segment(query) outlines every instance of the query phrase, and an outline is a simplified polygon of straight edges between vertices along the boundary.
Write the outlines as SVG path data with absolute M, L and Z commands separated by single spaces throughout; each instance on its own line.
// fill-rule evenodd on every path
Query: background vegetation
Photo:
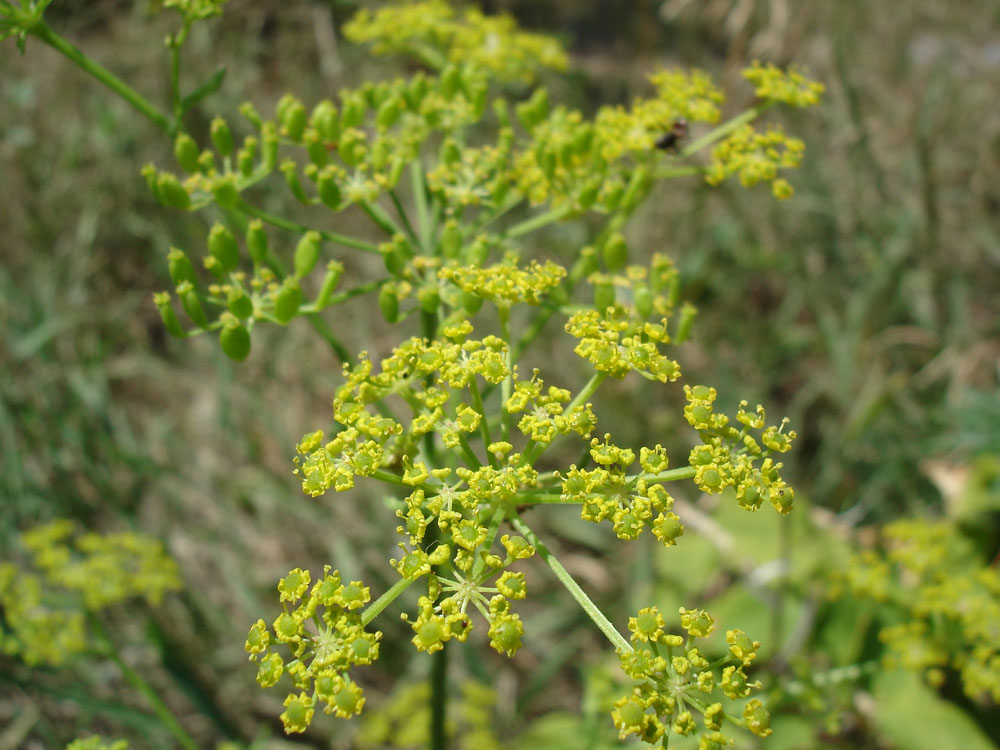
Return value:
M 783 528 L 773 519 L 736 520 L 689 508 L 705 538 L 662 560 L 648 546 L 613 560 L 604 555 L 611 536 L 538 511 L 563 532 L 567 564 L 619 618 L 651 594 L 662 602 L 717 598 L 779 644 L 778 660 L 818 653 L 825 667 L 868 661 L 880 648 L 866 614 L 824 605 L 823 552 L 871 541 L 870 526 L 902 516 L 952 516 L 975 528 L 978 553 L 989 563 L 1000 545 L 1000 321 L 996 304 L 1000 276 L 1000 9 L 973 0 L 894 3 L 724 0 L 623 3 L 482 2 L 487 11 L 513 11 L 526 25 L 562 34 L 573 51 L 576 73 L 551 83 L 559 96 L 584 109 L 636 96 L 654 64 L 704 67 L 739 92 L 738 71 L 752 59 L 805 66 L 828 87 L 823 105 L 788 123 L 808 144 L 792 201 L 777 205 L 767 193 L 681 181 L 664 186 L 628 230 L 632 245 L 673 255 L 699 313 L 685 377 L 788 415 L 800 436 L 786 475 L 809 506 Z M 235 367 L 209 342 L 167 340 L 150 295 L 167 285 L 165 251 L 203 243 L 202 220 L 166 211 L 152 200 L 137 171 L 145 162 L 169 163 L 171 145 L 141 118 L 40 44 L 21 58 L 8 41 L 0 52 L 0 549 L 13 549 L 15 534 L 42 520 L 67 516 L 92 529 L 138 528 L 162 537 L 185 575 L 186 591 L 155 610 L 129 610 L 115 625 L 129 637 L 131 663 L 145 670 L 203 743 L 282 736 L 273 700 L 256 689 L 241 646 L 248 624 L 271 609 L 273 583 L 292 566 L 319 568 L 328 561 L 378 588 L 389 585 L 384 560 L 393 547 L 391 512 L 379 497 L 316 502 L 303 496 L 290 472 L 294 444 L 326 409 L 340 367 L 305 326 L 267 332 L 248 362 Z M 399 70 L 340 42 L 338 28 L 358 4 L 340 1 L 230 0 L 223 19 L 196 29 L 186 61 L 193 81 L 226 64 L 227 81 L 190 124 L 203 135 L 213 112 L 231 112 L 247 97 L 265 108 L 290 89 L 308 103 L 369 77 Z M 555 747 L 568 730 L 612 747 L 614 734 L 601 701 L 606 664 L 585 658 L 599 635 L 548 609 L 525 627 L 533 640 L 515 662 L 472 656 L 456 667 L 469 684 L 465 720 L 480 728 L 492 712 L 500 738 L 515 747 Z M 998 708 L 969 702 L 953 684 L 932 695 L 909 683 L 875 684 L 862 676 L 820 696 L 791 695 L 784 737 L 778 726 L 768 747 L 958 747 L 897 717 L 922 713 L 975 747 L 1000 735 Z M 30 670 L 0 658 L 0 747 L 59 747 L 84 730 L 147 738 L 133 746 L 166 746 L 140 698 L 127 691 L 115 669 L 84 664 L 61 671 Z M 163 59 L 151 45 L 170 29 L 148 0 L 53 4 L 49 21 L 77 44 L 154 98 L 166 88 Z M 671 404 L 632 378 L 615 390 L 621 443 L 664 441 L 680 457 L 687 437 L 678 433 L 679 393 Z M 406 693 L 397 691 L 360 741 L 341 723 L 319 722 L 302 741 L 318 747 L 406 746 Z M 337 323 L 352 347 L 377 350 L 386 332 L 359 307 Z M 419 687 L 426 664 L 405 650 L 382 656 Z M 553 253 L 570 255 L 581 239 L 565 232 L 545 238 Z M 765 564 L 783 558 L 791 573 L 770 587 Z M 752 540 L 753 560 L 726 555 L 731 540 Z M 388 695 L 396 676 L 374 673 L 371 696 Z M 278 192 L 267 200 L 279 212 L 290 197 Z M 810 549 L 819 528 L 830 546 Z M 490 694 L 475 693 L 491 675 Z

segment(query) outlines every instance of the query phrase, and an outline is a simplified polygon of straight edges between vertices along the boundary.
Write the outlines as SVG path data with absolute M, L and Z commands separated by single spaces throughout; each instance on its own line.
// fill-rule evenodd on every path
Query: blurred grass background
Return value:
M 777 204 L 767 192 L 684 181 L 663 185 L 627 230 L 633 247 L 674 256 L 698 315 L 693 341 L 680 354 L 686 381 L 716 384 L 727 410 L 743 397 L 790 417 L 800 441 L 784 461 L 800 497 L 857 525 L 938 510 L 957 497 L 964 480 L 1000 453 L 1000 316 L 1000 6 L 969 0 L 892 3 L 728 0 L 576 3 L 564 0 L 482 2 L 563 37 L 574 53 L 575 73 L 552 83 L 561 97 L 586 110 L 643 93 L 644 75 L 657 64 L 701 67 L 718 76 L 736 111 L 751 95 L 738 73 L 751 59 L 804 66 L 828 88 L 822 106 L 784 120 L 808 145 L 792 201 Z M 205 239 L 204 217 L 180 215 L 154 203 L 138 173 L 144 163 L 172 164 L 171 145 L 134 112 L 49 50 L 31 42 L 23 58 L 8 41 L 0 51 L 0 548 L 13 549 L 15 533 L 48 518 L 72 517 L 91 529 L 139 528 L 163 537 L 183 568 L 189 588 L 154 612 L 124 614 L 117 626 L 131 637 L 133 662 L 147 669 L 200 740 L 280 737 L 280 699 L 256 689 L 241 644 L 250 622 L 275 610 L 272 586 L 289 568 L 333 564 L 381 591 L 395 574 L 384 564 L 394 545 L 392 509 L 379 496 L 309 500 L 290 473 L 293 446 L 303 433 L 323 426 L 340 365 L 304 325 L 255 335 L 255 352 L 242 367 L 226 362 L 212 341 L 169 341 L 150 302 L 153 291 L 169 286 L 164 257 L 170 245 L 197 249 Z M 200 136 L 214 113 L 232 114 L 244 98 L 267 110 L 288 89 L 310 103 L 370 76 L 398 72 L 398 63 L 372 60 L 338 39 L 338 28 L 359 3 L 338 1 L 230 0 L 222 20 L 195 29 L 185 61 L 187 81 L 203 80 L 220 64 L 229 69 L 223 87 L 188 124 Z M 20 716 L 18 734 L 0 734 L 0 747 L 59 747 L 83 729 L 149 733 L 148 746 L 168 746 L 113 674 L 86 666 L 51 674 L 0 661 L 0 727 Z M 580 701 L 579 651 L 598 653 L 601 640 L 573 609 L 530 615 L 530 642 L 516 663 L 468 654 L 464 673 L 494 682 L 499 719 L 510 726 L 547 711 L 576 711 Z M 55 2 L 47 15 L 56 29 L 156 101 L 164 101 L 165 64 L 156 46 L 172 26 L 147 0 L 96 0 L 85 5 Z M 566 562 L 618 621 L 671 577 L 671 562 L 652 571 L 653 546 L 634 545 L 610 561 L 611 534 L 537 510 L 565 533 Z M 670 444 L 676 466 L 689 437 L 677 434 L 680 391 L 629 381 L 600 395 L 596 413 L 624 444 Z M 385 619 L 384 671 L 370 670 L 372 706 L 402 672 L 419 679 L 425 664 L 405 650 L 406 627 Z M 362 302 L 337 323 L 355 350 L 386 339 Z M 318 747 L 351 747 L 344 724 L 319 720 L 303 742 Z M 851 734 L 828 732 L 829 747 L 880 746 L 879 732 L 856 723 Z M 585 699 L 584 719 L 607 729 L 606 715 Z M 547 236 L 569 254 L 582 233 Z M 288 209 L 284 191 L 266 197 L 272 211 Z M 536 593 L 551 585 L 537 570 L 528 582 Z M 686 584 L 691 592 L 725 584 L 716 579 Z M 996 527 L 984 542 L 996 550 Z

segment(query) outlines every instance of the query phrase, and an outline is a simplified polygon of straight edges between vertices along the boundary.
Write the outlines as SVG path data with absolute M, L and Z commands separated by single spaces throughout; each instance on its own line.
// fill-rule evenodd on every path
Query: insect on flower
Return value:
M 688 132 L 688 124 L 686 118 L 677 118 L 672 125 L 669 131 L 657 138 L 654 144 L 657 149 L 676 153 L 679 142 L 687 136 Z

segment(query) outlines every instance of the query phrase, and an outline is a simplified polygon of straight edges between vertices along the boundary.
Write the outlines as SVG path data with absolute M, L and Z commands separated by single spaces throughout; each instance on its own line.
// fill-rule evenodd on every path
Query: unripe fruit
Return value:
M 223 351 L 229 358 L 238 361 L 244 361 L 250 352 L 251 342 L 249 333 L 236 317 L 228 313 L 223 313 L 222 318 L 223 325 L 220 331 L 220 344 Z
M 208 247 L 210 255 L 216 259 L 224 272 L 230 272 L 238 266 L 239 260 L 239 248 L 235 237 L 227 228 L 220 223 L 216 223 L 210 230 L 208 238 Z

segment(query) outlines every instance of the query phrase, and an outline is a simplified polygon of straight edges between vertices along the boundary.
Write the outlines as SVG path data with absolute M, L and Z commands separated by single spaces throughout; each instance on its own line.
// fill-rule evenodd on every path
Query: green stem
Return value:
M 701 149 L 723 138 L 743 125 L 755 119 L 772 106 L 775 102 L 764 102 L 754 106 L 710 131 L 692 142 L 680 152 L 680 156 L 685 157 L 689 156 Z
M 510 309 L 499 305 L 498 309 L 501 331 L 501 337 L 507 345 L 506 365 L 507 369 L 507 375 L 501 383 L 501 439 L 505 442 L 509 442 L 511 427 L 511 413 L 505 409 L 513 390 L 513 367 L 514 363 L 509 324 Z
M 37 24 L 29 30 L 31 34 L 63 55 L 87 73 L 110 89 L 146 117 L 158 128 L 172 137 L 175 133 L 175 128 L 170 119 L 148 100 L 131 87 L 108 70 L 86 55 L 74 45 L 54 31 L 41 19 Z
M 447 701 L 447 657 L 449 649 L 447 644 L 431 656 L 431 691 L 430 706 L 431 710 L 430 721 L 430 750 L 446 750 L 447 746 L 446 721 Z
M 107 650 L 108 654 L 122 672 L 125 678 L 134 689 L 146 699 L 152 709 L 163 725 L 185 750 L 198 750 L 198 745 L 182 726 L 177 718 L 151 685 L 140 674 L 125 663 L 116 645 L 111 639 L 96 613 L 88 612 L 88 618 L 95 632 Z
M 558 579 L 601 631 L 618 651 L 631 652 L 632 647 L 565 569 L 555 556 L 546 547 L 529 526 L 515 513 L 512 520 L 512 526 L 530 542 Z
M 304 234 L 309 231 L 313 231 L 311 227 L 268 213 L 252 205 L 241 198 L 238 202 L 236 207 L 243 212 L 273 226 L 293 233 Z M 377 245 L 355 238 L 324 230 L 317 230 L 323 240 L 339 245 L 373 253 L 379 253 Z
M 665 471 L 658 474 L 643 477 L 647 483 L 657 483 L 673 481 L 692 478 L 696 475 L 696 469 L 690 466 L 686 466 L 675 469 Z M 628 482 L 638 477 L 634 477 L 628 477 Z
M 406 590 L 416 579 L 402 578 L 389 589 L 368 606 L 361 614 L 361 624 L 364 627 L 371 623 L 374 619 L 378 615 Z
M 556 209 L 552 209 L 520 222 L 509 228 L 503 233 L 509 238 L 515 238 L 536 230 L 548 224 L 557 222 L 561 220 L 571 213 L 571 208 L 565 207 L 561 207 Z
M 387 234 L 391 237 L 397 234 L 405 234 L 402 230 L 385 210 L 376 204 L 368 202 L 361 202 L 357 204 L 370 219 L 374 223 Z
M 185 21 L 180 31 L 175 35 L 168 37 L 168 43 L 171 55 L 170 78 L 170 89 L 174 130 L 179 130 L 183 111 L 180 89 L 180 67 L 181 49 L 186 39 L 190 26 L 190 21 Z
M 403 223 L 406 233 L 418 248 L 422 248 L 421 239 L 411 224 L 405 209 L 398 196 L 394 190 L 389 190 L 389 195 L 398 215 Z
M 427 199 L 426 185 L 421 162 L 418 156 L 410 164 L 411 187 L 416 213 L 420 246 L 423 252 L 428 255 L 436 255 L 432 247 L 432 221 Z
M 489 523 L 487 538 L 482 548 L 487 552 L 492 548 L 501 524 L 507 515 L 507 506 L 501 501 L 494 510 Z M 480 555 L 476 559 L 473 565 L 471 576 L 472 580 L 476 581 L 483 571 L 486 564 L 484 556 Z
M 317 313 L 309 313 L 305 315 L 314 329 L 327 344 L 342 363 L 351 359 L 351 354 L 347 349 L 332 332 L 324 319 Z

